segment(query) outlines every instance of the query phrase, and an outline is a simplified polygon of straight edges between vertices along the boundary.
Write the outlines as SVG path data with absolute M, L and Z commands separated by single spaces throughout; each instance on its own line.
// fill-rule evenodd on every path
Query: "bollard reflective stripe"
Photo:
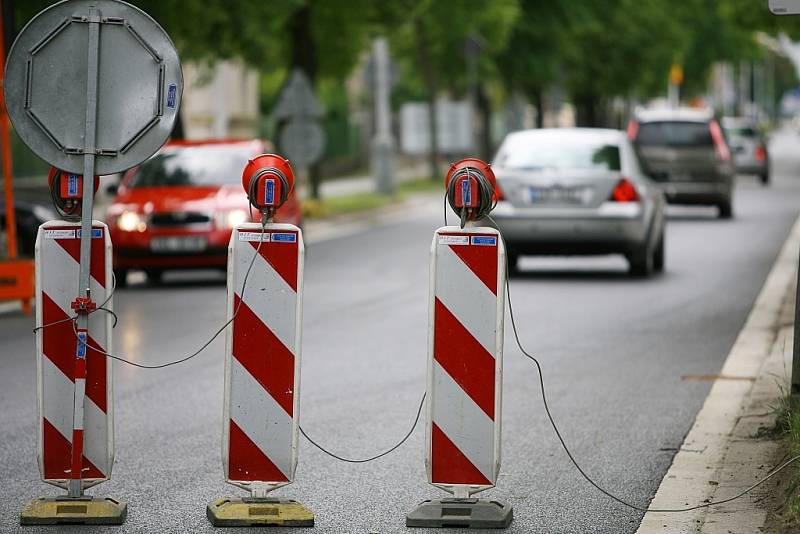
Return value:
M 501 427 L 503 316 L 505 279 L 503 243 L 497 231 L 491 228 L 469 228 L 445 227 L 436 231 L 431 248 L 429 357 L 428 380 L 428 446 L 426 464 L 429 482 L 462 498 L 492 486 L 496 483 L 500 464 L 500 431 Z
M 501 462 L 501 428 L 503 325 L 506 279 L 504 244 L 498 230 L 468 225 L 463 228 L 451 226 L 440 228 L 435 232 L 431 247 L 427 403 L 427 433 L 426 469 L 429 483 L 451 493 L 454 498 L 425 500 L 406 516 L 406 527 L 436 528 L 451 527 L 484 528 L 507 528 L 513 519 L 513 508 L 497 499 L 478 499 L 470 496 L 496 485 Z
M 110 478 L 114 457 L 111 360 L 77 342 L 73 322 L 68 320 L 74 313 L 70 306 L 77 292 L 80 249 L 80 224 L 61 221 L 50 221 L 40 227 L 36 243 L 36 325 L 51 325 L 36 331 L 37 358 L 39 431 L 37 455 L 41 477 L 46 482 L 66 489 L 68 479 L 81 478 L 83 488 L 90 487 Z M 96 301 L 103 302 L 111 293 L 111 244 L 105 224 L 94 221 L 92 235 L 91 295 Z M 89 332 L 79 331 L 89 346 L 111 351 L 111 314 L 100 312 L 89 315 Z M 85 390 L 82 420 L 73 421 L 75 385 Z M 73 443 L 83 442 L 82 458 L 72 458 Z M 104 307 L 111 308 L 111 301 Z
M 261 224 L 249 223 L 237 227 L 232 234 L 229 248 L 228 295 L 228 318 L 238 311 L 226 334 L 226 371 L 222 448 L 224 470 L 227 482 L 253 491 L 259 489 L 268 491 L 293 481 L 297 462 L 298 421 L 302 306 L 302 280 L 304 247 L 300 230 L 294 225 L 269 223 L 263 233 Z M 244 291 L 241 295 L 245 275 L 249 276 Z

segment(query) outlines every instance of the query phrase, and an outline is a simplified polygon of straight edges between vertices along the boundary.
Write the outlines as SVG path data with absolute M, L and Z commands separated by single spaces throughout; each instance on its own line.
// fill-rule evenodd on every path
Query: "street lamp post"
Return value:
M 371 170 L 376 183 L 376 189 L 380 194 L 391 195 L 394 191 L 394 182 L 392 161 L 394 142 L 391 131 L 390 92 L 390 72 L 388 44 L 386 38 L 380 37 L 373 41 L 374 88 L 375 118 L 376 130 L 372 145 Z

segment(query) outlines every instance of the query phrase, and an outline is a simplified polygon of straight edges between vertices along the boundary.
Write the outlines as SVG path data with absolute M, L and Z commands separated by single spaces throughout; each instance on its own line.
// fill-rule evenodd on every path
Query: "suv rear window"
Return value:
M 638 134 L 635 141 L 639 146 L 713 146 L 713 141 L 708 124 L 695 122 L 663 121 L 665 122 L 649 122 L 640 124 Z
M 757 137 L 757 132 L 754 128 L 745 126 L 746 127 L 733 127 L 725 128 L 725 132 L 731 137 L 746 137 L 748 138 Z

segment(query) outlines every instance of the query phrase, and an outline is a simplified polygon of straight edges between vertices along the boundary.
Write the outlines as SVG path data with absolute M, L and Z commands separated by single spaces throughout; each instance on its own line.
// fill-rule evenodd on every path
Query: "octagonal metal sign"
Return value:
M 166 32 L 145 12 L 120 0 L 64 0 L 42 11 L 28 23 L 19 35 L 10 50 L 5 75 L 5 96 L 9 116 L 19 136 L 40 157 L 52 165 L 73 173 L 82 173 L 84 169 L 85 137 L 87 118 L 87 75 L 89 51 L 89 25 L 99 24 L 96 143 L 94 148 L 96 174 L 103 175 L 121 172 L 140 163 L 149 157 L 168 139 L 178 114 L 183 85 L 182 73 L 178 53 Z

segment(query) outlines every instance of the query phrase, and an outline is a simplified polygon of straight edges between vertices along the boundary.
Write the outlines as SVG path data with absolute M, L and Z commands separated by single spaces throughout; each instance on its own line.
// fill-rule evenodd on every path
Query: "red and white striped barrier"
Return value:
M 233 230 L 229 248 L 227 318 L 231 318 L 241 303 L 238 313 L 226 332 L 225 388 L 222 453 L 225 477 L 229 483 L 249 490 L 259 496 L 293 481 L 297 462 L 303 270 L 304 246 L 299 228 L 288 224 L 267 224 L 263 233 L 261 224 L 246 223 Z M 243 281 L 255 254 L 242 296 Z M 261 239 L 261 248 L 256 254 Z
M 426 467 L 429 483 L 453 493 L 457 498 L 464 498 L 495 485 L 500 466 L 503 326 L 505 291 L 505 251 L 499 234 L 495 229 L 472 227 L 442 227 L 435 232 L 431 250 L 429 326 L 429 346 Z
M 67 489 L 68 479 L 81 479 L 83 489 L 107 480 L 111 475 L 114 455 L 112 373 L 111 360 L 91 349 L 86 350 L 85 358 L 76 357 L 77 340 L 73 322 L 66 319 L 75 315 L 70 305 L 80 293 L 78 286 L 80 254 L 80 223 L 49 221 L 40 226 L 36 243 L 36 320 L 38 326 L 49 325 L 36 331 L 39 427 L 38 462 L 43 481 Z M 105 224 L 94 220 L 91 254 L 91 297 L 99 305 L 111 296 L 112 287 L 111 241 Z M 100 311 L 89 315 L 88 345 L 106 351 L 111 351 L 112 318 L 110 314 Z M 74 400 L 81 389 L 85 390 L 83 410 L 74 410 Z M 84 415 L 74 420 L 73 412 Z M 112 309 L 110 300 L 104 307 Z M 82 449 L 82 457 L 76 453 Z

